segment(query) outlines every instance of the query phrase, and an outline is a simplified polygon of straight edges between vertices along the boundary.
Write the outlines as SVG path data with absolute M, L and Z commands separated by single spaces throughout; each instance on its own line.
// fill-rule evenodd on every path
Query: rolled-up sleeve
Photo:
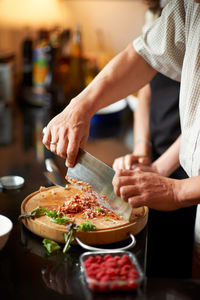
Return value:
M 159 72 L 175 80 L 180 81 L 181 77 L 181 73 L 185 50 L 185 36 L 184 32 L 185 24 L 185 16 L 184 1 L 176 0 L 172 0 L 163 10 L 161 15 L 144 34 L 133 41 L 133 45 L 138 54 L 142 56 L 151 66 Z

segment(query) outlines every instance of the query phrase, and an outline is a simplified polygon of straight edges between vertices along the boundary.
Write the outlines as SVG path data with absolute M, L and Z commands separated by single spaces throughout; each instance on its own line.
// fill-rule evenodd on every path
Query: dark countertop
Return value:
M 41 142 L 42 136 L 42 130 L 44 126 L 53 115 L 48 108 L 25 107 L 22 109 L 13 109 L 7 108 L 1 109 L 0 114 L 1 135 L 0 136 L 0 155 L 1 159 L 0 166 L 0 176 L 11 175 L 19 175 L 25 178 L 25 184 L 21 189 L 9 191 L 4 190 L 0 190 L 0 214 L 7 216 L 13 221 L 13 229 L 6 245 L 0 253 L 0 294 L 4 295 L 5 299 L 82 299 L 101 299 L 104 297 L 111 299 L 199 299 L 200 289 L 200 280 L 188 279 L 145 278 L 144 282 L 140 289 L 136 292 L 115 292 L 104 295 L 91 293 L 84 282 L 80 270 L 79 257 L 85 250 L 74 244 L 66 256 L 61 253 L 49 256 L 42 244 L 42 238 L 35 235 L 25 228 L 17 219 L 20 213 L 20 206 L 22 201 L 31 193 L 39 189 L 40 186 L 50 186 L 43 174 L 44 168 L 44 159 L 48 157 L 53 157 L 64 173 L 64 160 L 58 158 L 44 148 Z M 91 153 L 111 166 L 113 158 L 123 155 L 128 152 L 127 146 L 124 142 L 124 132 L 131 123 L 126 122 L 120 123 L 120 129 L 116 133 L 109 137 L 108 131 L 105 138 L 101 133 L 101 138 L 90 138 L 87 145 L 86 149 Z M 143 231 L 136 236 L 136 245 L 131 251 L 136 255 L 143 270 L 145 271 L 146 227 Z M 128 241 L 106 246 L 111 248 L 115 247 L 124 246 Z M 130 117 L 130 113 L 126 111 L 126 116 Z

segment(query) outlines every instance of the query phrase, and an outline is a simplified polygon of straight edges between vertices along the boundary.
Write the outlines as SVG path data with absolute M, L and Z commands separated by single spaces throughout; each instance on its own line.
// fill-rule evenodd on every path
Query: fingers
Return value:
M 135 185 L 127 185 L 125 186 L 121 186 L 119 190 L 119 195 L 122 199 L 123 200 L 127 202 L 128 202 L 129 198 L 139 195 L 140 191 L 140 189 Z
M 67 128 L 60 126 L 60 127 L 52 125 L 51 122 L 50 122 L 46 129 L 43 139 L 43 142 L 46 147 L 52 152 L 57 155 L 63 158 L 67 157 L 66 164 L 69 168 L 74 166 L 79 147 L 80 141 L 79 133 L 78 130 L 68 130 Z M 86 144 L 87 137 L 85 134 L 85 140 L 84 138 L 82 144 Z
M 140 196 L 141 195 L 137 195 L 133 197 L 129 197 L 128 199 L 128 203 L 132 206 L 130 207 L 137 208 L 138 208 L 142 206 L 145 206 L 146 204 L 144 197 Z
M 60 129 L 57 133 L 57 138 L 58 140 L 57 145 L 56 152 L 54 152 L 54 153 L 63 158 L 66 158 L 67 155 L 66 150 L 68 146 L 68 141 L 67 132 L 64 128 L 60 128 Z
M 50 147 L 50 151 L 56 154 L 57 152 L 57 150 L 58 136 L 56 128 L 53 126 L 51 130 L 51 136 Z
M 67 158 L 65 163 L 67 167 L 72 167 L 75 165 L 77 156 L 80 147 L 84 149 L 87 141 L 88 140 L 89 130 L 89 126 L 88 129 L 84 132 L 87 132 L 83 135 L 82 139 L 78 131 L 73 131 L 69 136 L 69 140 L 67 150 Z
M 71 101 L 69 105 L 59 114 L 52 119 L 49 123 L 44 134 L 43 141 L 44 145 L 51 151 L 57 155 L 66 158 L 66 165 L 69 167 L 73 167 L 75 163 L 77 154 L 80 146 L 82 147 L 85 146 L 89 134 L 90 120 L 89 115 L 86 113 L 83 114 L 82 110 L 79 109 L 79 105 L 75 102 Z
M 133 164 L 138 162 L 139 157 L 132 154 L 127 154 L 127 155 L 120 157 L 116 159 L 115 160 L 113 164 L 113 169 L 116 171 L 122 169 L 130 170 L 131 169 Z
M 134 170 L 118 170 L 113 178 L 113 182 L 114 192 L 125 201 L 128 201 L 132 207 L 148 206 L 150 208 L 165 211 L 174 210 L 178 208 L 177 201 L 177 195 L 175 191 L 180 184 L 179 180 L 164 177 L 158 174 L 151 172 L 145 171 L 141 171 L 139 168 Z M 142 166 L 147 168 L 149 166 Z
M 145 193 L 144 188 L 143 181 L 141 180 L 143 175 L 141 174 L 144 173 L 140 170 L 138 169 L 133 171 L 131 170 L 118 170 L 113 178 L 113 186 L 115 194 L 123 199 L 124 201 L 129 202 L 132 207 L 139 207 L 143 205 L 146 198 L 147 197 L 144 197 Z
M 84 149 L 86 145 L 88 139 L 89 133 L 89 127 L 85 134 L 84 136 L 83 134 L 83 136 L 80 143 L 80 148 Z
M 76 134 L 73 133 L 69 138 L 69 140 L 67 150 L 67 158 L 65 163 L 67 167 L 73 167 L 75 165 L 76 159 L 78 152 L 80 143 L 79 138 Z
M 51 135 L 50 129 L 48 125 L 45 129 L 43 139 L 42 141 L 45 146 L 49 149 L 50 149 Z
M 118 170 L 113 178 L 112 184 L 113 184 L 115 194 L 118 196 L 121 196 L 122 188 L 122 187 L 130 185 L 134 187 L 133 188 L 134 190 L 135 180 L 134 176 L 134 171 L 130 170 L 125 170 L 125 169 L 123 170 Z
M 145 156 L 143 157 L 139 157 L 138 159 L 138 163 L 141 164 L 146 165 L 150 165 L 151 163 L 151 159 L 149 157 Z
M 131 168 L 132 163 L 137 159 L 132 155 L 128 154 L 129 155 L 125 155 L 124 164 L 125 167 L 124 168 L 128 170 L 132 169 Z
M 124 168 L 123 165 L 124 165 L 123 162 L 123 157 L 122 157 L 115 159 L 115 160 L 113 164 L 113 169 L 116 171 Z

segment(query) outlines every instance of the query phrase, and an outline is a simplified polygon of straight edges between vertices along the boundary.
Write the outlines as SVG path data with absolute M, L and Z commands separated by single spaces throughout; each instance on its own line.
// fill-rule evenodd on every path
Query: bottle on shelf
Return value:
M 27 34 L 25 38 L 22 43 L 22 80 L 22 84 L 25 88 L 25 86 L 30 87 L 32 86 L 32 61 L 33 55 L 32 57 L 33 49 L 33 41 L 31 37 L 29 32 L 27 32 Z
M 29 97 L 28 102 L 34 105 L 39 106 L 43 106 L 47 98 L 48 100 L 50 95 L 49 93 L 52 88 L 53 76 L 54 70 L 55 48 L 51 45 L 50 40 L 50 32 L 44 29 L 40 29 L 38 33 L 38 37 L 33 51 L 33 74 L 32 79 L 33 83 L 31 96 Z
M 59 89 L 59 93 L 60 97 L 60 102 L 62 102 L 64 106 L 65 105 L 69 102 L 69 94 L 70 90 L 69 75 L 70 66 L 71 50 L 71 30 L 69 29 L 64 29 L 60 36 L 60 43 L 58 51 L 56 60 L 55 73 L 55 77 L 54 79 L 56 84 Z
M 86 59 L 85 66 L 85 86 L 89 85 L 89 84 L 96 76 L 99 72 L 99 67 L 97 63 L 97 61 L 95 57 L 89 57 Z
M 83 90 L 85 86 L 84 71 L 84 65 L 85 61 L 83 56 L 82 47 L 82 37 L 81 28 L 79 24 L 78 24 L 75 29 L 72 39 L 72 46 L 70 64 L 69 74 L 70 94 L 70 98 L 72 98 L 78 94 Z
M 36 43 L 36 45 L 33 52 L 33 92 L 37 94 L 43 94 L 46 92 L 46 88 L 49 83 L 51 75 L 49 72 L 50 71 L 51 49 L 49 42 L 49 32 L 46 30 L 40 30 L 38 34 L 38 39 Z

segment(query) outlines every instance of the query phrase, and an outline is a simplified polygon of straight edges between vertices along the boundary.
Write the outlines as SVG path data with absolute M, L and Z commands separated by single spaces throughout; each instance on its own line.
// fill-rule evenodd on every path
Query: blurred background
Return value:
M 0 0 L 0 148 L 5 159 L 1 162 L 2 172 L 6 172 L 9 162 L 15 161 L 13 154 L 9 151 L 10 147 L 21 160 L 25 159 L 24 153 L 28 153 L 34 151 L 36 160 L 42 163 L 45 155 L 52 155 L 44 147 L 42 143 L 42 129 L 48 124 L 49 120 L 62 110 L 70 101 L 74 97 L 84 89 L 111 58 L 123 49 L 141 33 L 147 8 L 142 0 L 30 0 Z M 127 99 L 122 99 L 118 102 L 92 116 L 89 140 L 87 150 L 110 165 L 116 157 L 123 155 L 132 150 L 133 133 L 132 132 L 134 101 L 129 105 Z M 107 160 L 105 156 L 105 149 L 110 155 Z M 17 147 L 25 152 L 17 152 Z
M 44 0 L 0 0 L 0 84 L 1 90 L 0 99 L 9 102 L 15 101 L 16 92 L 20 94 L 20 99 L 31 104 L 40 106 L 44 104 L 46 93 L 54 93 L 54 98 L 61 106 L 66 105 L 69 100 L 84 88 L 107 62 L 130 42 L 140 34 L 143 23 L 146 7 L 141 0 Z

